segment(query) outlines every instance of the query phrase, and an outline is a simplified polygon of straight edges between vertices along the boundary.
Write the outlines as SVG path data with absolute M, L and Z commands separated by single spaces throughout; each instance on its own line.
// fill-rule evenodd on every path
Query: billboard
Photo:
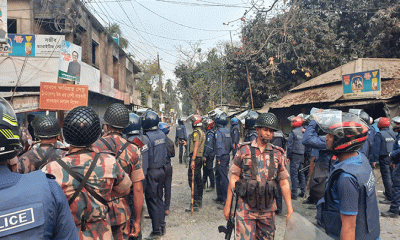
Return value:
M 65 40 L 65 36 L 63 35 L 35 35 L 35 56 L 38 57 L 59 57 L 61 52 L 61 42 Z
M 380 70 L 374 70 L 344 75 L 342 76 L 343 94 L 343 99 L 349 99 L 372 98 L 376 98 L 381 96 L 381 79 Z
M 61 42 L 65 39 L 65 35 L 43 35 L 21 34 L 8 34 L 8 39 L 7 37 L 6 43 L 0 44 L 0 53 L 4 56 L 34 57 L 55 57 L 59 58 L 60 54 L 61 46 Z
M 88 85 L 83 85 L 61 84 L 57 83 L 41 82 L 40 87 L 40 95 L 39 108 L 46 110 L 70 110 L 78 106 L 88 106 Z
M 35 56 L 35 35 L 30 35 L 12 34 L 8 34 L 8 36 L 11 41 L 12 46 L 11 51 L 8 56 L 25 56 L 23 57 L 31 56 Z
M 59 72 L 58 77 L 61 79 L 71 81 L 78 83 L 80 82 L 81 64 L 81 60 L 82 48 L 79 46 L 64 40 L 63 39 L 61 46 L 61 52 L 59 62 Z

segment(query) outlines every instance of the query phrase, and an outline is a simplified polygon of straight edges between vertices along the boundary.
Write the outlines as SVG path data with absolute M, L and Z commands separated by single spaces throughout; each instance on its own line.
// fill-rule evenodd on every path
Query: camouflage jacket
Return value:
M 129 144 L 126 148 L 122 150 L 117 159 L 117 161 L 128 175 L 130 176 L 132 182 L 136 182 L 144 180 L 144 175 L 141 165 L 142 167 L 141 155 L 139 149 L 133 144 Z M 113 202 L 110 205 L 110 218 L 112 226 L 120 225 L 128 221 L 131 215 L 129 204 L 127 201 L 127 198 L 112 198 Z M 120 134 L 116 133 L 110 133 L 102 138 L 110 145 L 111 149 L 107 149 L 109 148 L 100 139 L 93 144 L 92 147 L 95 151 L 103 152 L 106 151 L 110 151 L 117 155 L 121 149 L 127 142 Z
M 107 240 L 112 239 L 112 233 L 107 211 L 108 207 L 104 205 L 96 199 L 84 188 L 72 203 L 70 207 L 76 225 L 81 229 L 82 221 L 85 225 L 85 231 L 80 230 L 79 235 L 80 239 L 102 239 Z M 112 155 L 102 153 L 99 158 L 93 171 L 88 178 L 87 185 L 93 189 L 98 194 L 107 201 L 111 201 L 112 196 L 117 197 L 122 195 L 130 188 L 132 183 L 128 176 L 116 161 Z M 95 156 L 95 152 L 89 152 L 88 150 L 80 148 L 76 148 L 69 152 L 61 160 L 65 162 L 72 170 L 83 178 L 90 166 Z M 80 183 L 71 176 L 54 160 L 43 167 L 42 171 L 52 174 L 56 177 L 56 181 L 62 188 L 67 198 L 70 199 L 78 187 Z
M 19 131 L 20 141 L 22 145 L 23 151 L 25 151 L 25 152 L 30 148 L 33 143 L 33 141 L 32 137 L 29 132 L 27 128 L 28 127 L 20 127 Z
M 51 144 L 44 144 L 38 143 L 32 146 L 30 150 L 22 155 L 18 159 L 17 168 L 17 172 L 22 173 L 28 173 L 39 169 L 48 162 L 56 160 L 57 158 L 61 158 L 65 156 L 66 152 L 64 149 L 64 145 L 60 142 L 57 141 L 57 143 L 53 145 Z M 41 163 L 44 157 L 47 158 L 46 162 Z

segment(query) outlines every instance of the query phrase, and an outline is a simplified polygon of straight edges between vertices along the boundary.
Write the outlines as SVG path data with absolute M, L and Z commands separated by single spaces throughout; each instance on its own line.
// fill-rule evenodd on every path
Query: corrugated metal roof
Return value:
M 381 71 L 381 78 L 400 78 L 400 59 L 371 58 L 362 58 L 357 60 L 350 62 L 330 71 L 312 79 L 291 89 L 290 91 L 296 91 L 302 89 L 319 86 L 331 83 L 340 82 L 342 81 L 342 75 L 351 74 L 351 73 L 360 72 L 371 70 L 380 69 Z
M 269 108 L 286 108 L 295 105 L 307 104 L 321 102 L 334 102 L 338 99 L 343 96 L 343 90 L 342 85 L 335 85 L 333 86 L 319 87 L 314 89 L 310 89 L 299 92 L 290 93 L 288 94 L 278 101 L 271 104 Z
M 387 81 L 382 81 L 381 84 L 381 97 L 377 98 L 380 99 L 389 99 L 395 96 L 400 95 L 400 78 L 396 79 L 392 79 Z

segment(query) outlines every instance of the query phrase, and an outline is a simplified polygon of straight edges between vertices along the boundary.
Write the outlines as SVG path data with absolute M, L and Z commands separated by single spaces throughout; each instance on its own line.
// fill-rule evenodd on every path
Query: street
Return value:
M 190 213 L 185 212 L 185 208 L 189 207 L 190 203 L 191 192 L 187 180 L 187 169 L 184 164 L 178 164 L 178 148 L 176 148 L 176 155 L 172 160 L 173 167 L 172 196 L 170 209 L 170 213 L 166 218 L 166 224 L 167 234 L 161 239 L 168 240 L 184 240 L 188 239 L 195 240 L 211 240 L 224 239 L 224 234 L 218 233 L 218 226 L 226 224 L 222 211 L 217 209 L 217 205 L 212 199 L 216 197 L 216 192 L 203 192 L 203 206 L 199 212 L 195 212 L 192 217 Z M 400 223 L 399 219 L 384 218 L 380 217 L 381 235 L 381 240 L 390 239 L 400 239 Z M 316 209 L 309 209 L 310 205 L 302 205 L 302 199 L 298 198 L 298 200 L 293 201 L 293 207 L 294 211 L 299 213 L 313 223 L 316 224 L 315 216 L 316 214 Z M 286 215 L 285 203 L 284 206 L 283 214 L 276 216 L 276 228 L 275 239 L 280 240 L 284 238 Z M 381 179 L 379 170 L 375 170 L 376 180 L 377 178 L 376 188 L 378 195 L 378 201 L 383 199 L 383 185 Z M 151 219 L 144 219 L 142 226 L 144 238 L 151 233 Z M 172 127 L 168 137 L 174 141 L 175 136 L 175 127 Z M 378 204 L 380 211 L 388 211 L 389 205 Z M 146 209 L 144 214 L 147 215 Z

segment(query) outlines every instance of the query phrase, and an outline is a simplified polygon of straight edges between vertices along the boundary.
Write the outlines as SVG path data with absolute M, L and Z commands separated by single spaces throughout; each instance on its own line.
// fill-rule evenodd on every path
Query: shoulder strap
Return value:
M 269 160 L 270 158 L 268 169 L 268 181 L 271 181 L 274 175 L 275 167 L 274 153 L 274 149 L 271 145 L 272 149 L 269 153 Z
M 252 180 L 256 180 L 257 168 L 257 161 L 256 157 L 255 148 L 251 146 L 250 147 L 249 145 L 251 154 L 252 168 L 252 174 L 251 178 Z
M 116 158 L 120 158 L 119 157 L 122 153 L 131 143 L 132 142 L 127 141 L 119 150 L 116 154 L 115 158 L 118 159 Z
M 60 159 L 56 160 L 59 165 L 65 170 L 67 171 L 67 173 L 77 180 L 80 183 L 74 194 L 70 199 L 68 202 L 70 206 L 79 194 L 81 191 L 83 187 L 97 200 L 102 203 L 102 204 L 108 208 L 108 202 L 102 197 L 94 191 L 91 187 L 87 186 L 87 184 L 86 183 L 96 164 L 101 154 L 97 153 L 96 153 L 94 158 L 88 170 L 83 179 L 75 172 L 63 161 Z
M 114 153 L 116 152 L 116 148 L 115 150 L 104 138 L 100 138 L 101 141 L 106 145 L 107 149 Z

